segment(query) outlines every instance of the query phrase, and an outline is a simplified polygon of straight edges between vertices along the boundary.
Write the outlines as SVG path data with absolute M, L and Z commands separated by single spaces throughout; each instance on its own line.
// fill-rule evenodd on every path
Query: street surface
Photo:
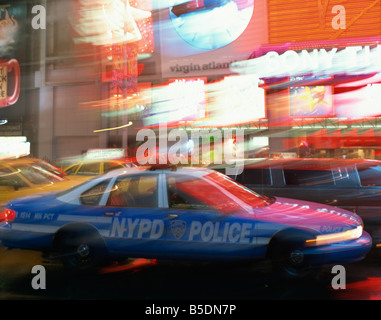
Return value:
M 330 269 L 326 269 L 316 280 L 296 282 L 292 282 L 279 279 L 272 274 L 267 263 L 263 262 L 253 265 L 210 265 L 202 264 L 196 265 L 178 264 L 140 259 L 132 260 L 125 263 L 101 269 L 95 273 L 73 274 L 66 272 L 60 264 L 49 262 L 43 258 L 40 253 L 16 249 L 10 250 L 0 246 L 0 300 L 13 299 L 56 300 L 66 299 L 70 300 L 95 299 L 152 300 L 181 300 L 185 299 L 208 300 L 214 299 L 223 300 L 296 300 L 300 299 L 341 300 L 381 300 L 381 259 L 379 254 L 373 252 L 363 261 L 345 265 L 346 289 L 333 289 L 332 280 L 336 274 Z M 34 265 L 42 265 L 45 269 L 45 289 L 34 289 L 32 285 L 32 279 L 41 273 L 31 273 Z

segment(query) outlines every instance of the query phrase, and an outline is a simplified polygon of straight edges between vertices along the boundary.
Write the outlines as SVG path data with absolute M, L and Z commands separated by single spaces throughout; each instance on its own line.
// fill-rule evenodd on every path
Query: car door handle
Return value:
M 106 212 L 105 211 L 104 216 L 108 217 L 112 217 L 116 214 L 113 212 Z
M 168 219 L 173 219 L 178 218 L 178 214 L 168 214 L 167 218 L 168 216 Z

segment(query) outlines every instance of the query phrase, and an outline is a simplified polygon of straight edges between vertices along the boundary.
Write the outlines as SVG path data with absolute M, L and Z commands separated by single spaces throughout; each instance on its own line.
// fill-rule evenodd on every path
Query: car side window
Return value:
M 127 176 L 118 178 L 111 190 L 106 206 L 114 207 L 124 207 L 147 208 L 158 208 L 158 190 L 157 175 L 143 175 L 141 176 Z
M 333 176 L 331 170 L 298 170 L 284 169 L 284 174 L 285 180 L 287 185 L 296 186 L 307 186 L 311 187 L 318 186 L 335 186 Z
M 267 185 L 271 185 L 272 183 L 271 177 L 269 169 L 245 169 L 244 172 L 239 175 L 237 175 L 237 182 L 244 184 L 250 184 Z
M 100 183 L 87 190 L 80 195 L 79 199 L 82 205 L 91 206 L 97 206 L 101 200 L 102 196 L 106 190 L 110 180 L 105 180 L 107 181 L 103 181 Z
M 371 167 L 363 168 L 358 168 L 359 178 L 360 176 L 361 185 L 366 187 L 373 186 L 381 186 L 381 166 L 369 166 Z
M 168 205 L 170 209 L 207 210 L 213 209 L 207 204 L 199 200 L 183 191 L 179 188 L 179 184 L 186 183 L 186 179 L 194 179 L 193 177 L 189 177 L 182 175 L 167 176 Z
M 75 174 L 75 173 L 79 166 L 79 163 L 78 165 L 74 165 L 71 167 L 65 170 L 65 173 L 69 175 Z

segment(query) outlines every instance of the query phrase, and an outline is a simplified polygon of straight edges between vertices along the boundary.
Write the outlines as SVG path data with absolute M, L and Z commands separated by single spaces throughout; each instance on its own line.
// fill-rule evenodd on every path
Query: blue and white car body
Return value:
M 261 196 L 216 171 L 200 168 L 180 168 L 176 170 L 150 170 L 146 168 L 116 170 L 91 180 L 64 192 L 29 196 L 10 201 L 2 215 L 0 223 L 0 240 L 3 246 L 44 251 L 60 255 L 65 243 L 74 254 L 88 258 L 90 249 L 103 247 L 102 256 L 113 257 L 138 257 L 162 259 L 201 260 L 233 260 L 265 258 L 277 253 L 279 257 L 286 244 L 293 258 L 293 268 L 303 259 L 303 266 L 318 267 L 354 261 L 364 258 L 370 249 L 372 242 L 370 236 L 363 229 L 361 218 L 349 211 L 314 203 L 283 198 L 269 199 Z M 283 249 L 275 250 L 275 243 Z

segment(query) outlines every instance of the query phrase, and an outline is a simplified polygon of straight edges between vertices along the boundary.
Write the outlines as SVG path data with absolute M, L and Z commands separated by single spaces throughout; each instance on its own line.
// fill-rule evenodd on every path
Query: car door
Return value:
M 127 175 L 118 177 L 114 180 L 104 207 L 103 208 L 105 216 L 112 217 L 112 222 L 107 239 L 109 245 L 109 250 L 123 255 L 147 257 L 157 257 L 163 249 L 162 245 L 165 232 L 164 213 L 161 207 L 160 175 L 155 173 L 150 174 L 145 174 Z
M 341 207 L 351 211 L 357 209 L 352 200 L 358 195 L 359 185 L 358 178 L 353 167 L 329 167 L 321 169 L 286 168 L 279 172 L 276 182 L 274 184 L 273 195 L 281 197 L 291 198 L 319 203 Z
M 195 177 L 179 174 L 167 174 L 166 187 L 167 194 L 164 198 L 164 204 L 167 200 L 166 219 L 166 241 L 170 255 L 177 258 L 192 259 L 205 259 L 210 260 L 231 258 L 253 254 L 253 247 L 255 244 L 255 222 L 241 217 L 235 214 L 227 214 L 220 211 L 204 201 L 197 195 L 203 194 L 207 194 L 211 197 L 220 197 L 216 200 L 224 203 L 227 199 L 226 192 L 218 192 L 219 190 L 212 185 L 207 185 L 208 182 Z

